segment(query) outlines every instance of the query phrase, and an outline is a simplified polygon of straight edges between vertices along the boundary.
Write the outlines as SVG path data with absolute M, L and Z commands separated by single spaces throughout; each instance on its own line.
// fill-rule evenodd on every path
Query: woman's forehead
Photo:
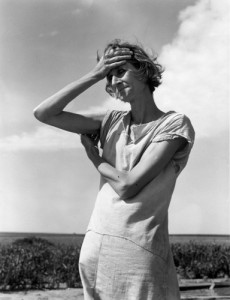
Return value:
M 110 55 L 115 54 L 113 53 L 119 50 L 124 50 L 122 51 L 126 50 L 130 50 L 130 48 L 126 47 L 118 47 L 120 46 L 112 47 L 113 46 L 109 47 L 107 50 L 106 48 L 105 55 L 109 55 L 108 54 Z
M 126 63 L 114 68 L 111 70 L 110 71 L 108 74 L 108 75 L 113 74 L 114 74 L 121 69 L 129 70 L 134 71 L 135 71 L 135 68 L 131 63 L 127 62 Z

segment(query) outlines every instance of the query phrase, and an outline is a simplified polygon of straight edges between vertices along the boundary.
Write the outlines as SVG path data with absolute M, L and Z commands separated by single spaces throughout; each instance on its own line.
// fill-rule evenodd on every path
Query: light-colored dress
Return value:
M 186 146 L 175 154 L 173 158 L 160 173 L 157 177 L 147 184 L 138 194 L 126 200 L 120 198 L 110 185 L 101 176 L 100 188 L 82 248 L 79 265 L 86 300 L 91 299 L 97 299 L 108 300 L 112 299 L 133 300 L 180 300 L 179 291 L 175 269 L 169 243 L 168 230 L 168 209 L 177 178 L 187 163 L 194 140 L 195 133 L 190 121 L 185 115 L 171 111 L 164 114 L 159 120 L 140 125 L 130 126 L 131 120 L 131 112 L 112 111 L 107 113 L 102 123 L 100 139 L 103 152 L 102 156 L 110 164 L 120 171 L 130 171 L 142 158 L 146 149 L 150 144 L 182 137 L 187 140 Z

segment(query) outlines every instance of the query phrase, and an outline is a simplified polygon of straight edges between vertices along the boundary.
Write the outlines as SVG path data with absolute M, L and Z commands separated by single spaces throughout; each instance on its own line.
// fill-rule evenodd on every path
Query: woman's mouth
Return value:
M 117 89 L 119 93 L 125 89 L 127 87 L 121 87 Z

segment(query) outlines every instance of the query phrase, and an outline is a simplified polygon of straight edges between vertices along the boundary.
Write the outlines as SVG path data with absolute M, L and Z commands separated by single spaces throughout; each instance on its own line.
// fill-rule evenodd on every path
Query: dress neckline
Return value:
M 156 128 L 171 114 L 176 112 L 172 111 L 169 111 L 165 113 L 158 119 L 147 123 L 139 124 L 133 124 L 131 125 L 131 111 L 127 112 L 127 113 L 122 121 L 123 121 L 124 130 L 125 130 L 127 138 L 127 144 L 133 143 L 134 142 L 138 140 L 141 136 L 145 136 L 148 132 L 154 128 Z
M 130 127 L 135 128 L 139 128 L 143 126 L 156 125 L 160 122 L 167 116 L 172 113 L 175 113 L 175 111 L 169 111 L 164 113 L 161 117 L 156 120 L 151 121 L 146 123 L 136 124 L 131 124 L 131 111 L 128 111 L 126 117 L 127 124 L 126 122 L 126 124 Z

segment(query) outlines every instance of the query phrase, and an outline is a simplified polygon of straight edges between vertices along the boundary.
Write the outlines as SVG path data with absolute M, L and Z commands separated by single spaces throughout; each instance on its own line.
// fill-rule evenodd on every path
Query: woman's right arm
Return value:
M 44 101 L 34 109 L 34 114 L 37 119 L 42 122 L 68 131 L 77 133 L 81 134 L 88 133 L 93 133 L 97 131 L 100 127 L 101 121 L 101 116 L 89 117 L 69 112 L 63 110 L 69 103 L 83 92 L 101 79 L 96 73 L 89 73 L 80 79 L 68 85 Z
M 118 50 L 115 50 L 111 55 L 103 56 L 92 71 L 80 79 L 68 85 L 64 88 L 44 101 L 34 109 L 34 114 L 37 119 L 42 122 L 68 131 L 80 134 L 95 134 L 100 128 L 103 115 L 85 116 L 78 114 L 64 111 L 64 108 L 74 99 L 97 82 L 105 78 L 112 69 L 126 63 L 126 60 L 131 58 L 132 52 L 128 49 L 122 49 Z

